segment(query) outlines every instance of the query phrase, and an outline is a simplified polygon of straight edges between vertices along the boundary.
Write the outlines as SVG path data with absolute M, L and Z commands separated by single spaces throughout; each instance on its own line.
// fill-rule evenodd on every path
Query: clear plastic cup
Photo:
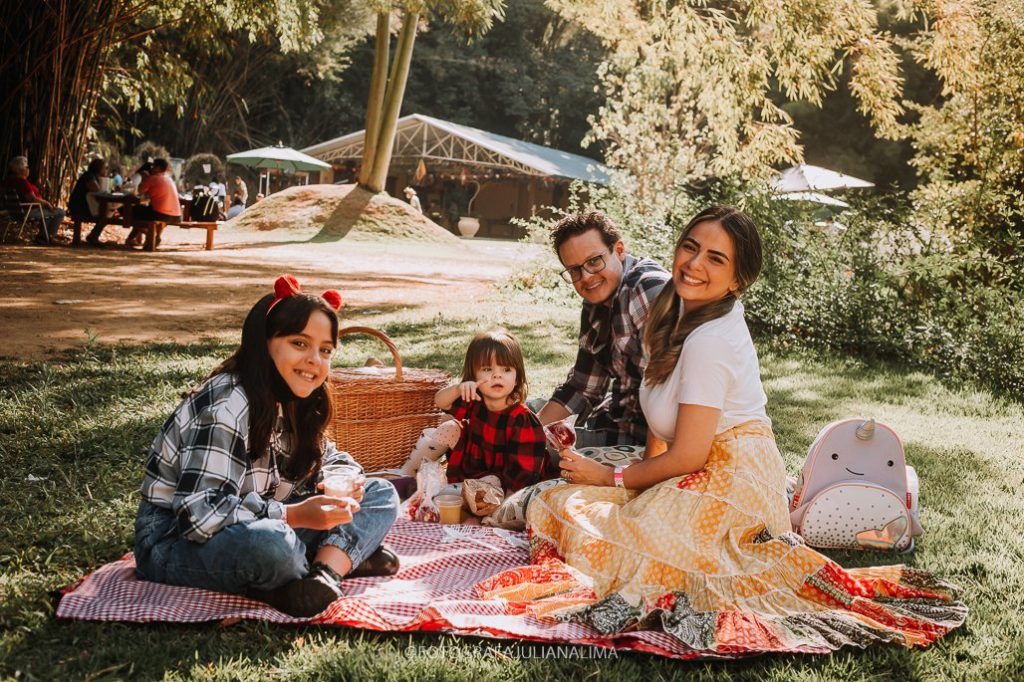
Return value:
M 435 496 L 434 501 L 438 508 L 441 524 L 457 524 L 461 523 L 461 513 L 463 501 L 461 495 L 446 494 Z
M 358 467 L 344 464 L 332 464 L 323 466 L 323 473 L 324 493 L 331 497 L 351 497 L 355 492 L 358 480 L 363 476 Z

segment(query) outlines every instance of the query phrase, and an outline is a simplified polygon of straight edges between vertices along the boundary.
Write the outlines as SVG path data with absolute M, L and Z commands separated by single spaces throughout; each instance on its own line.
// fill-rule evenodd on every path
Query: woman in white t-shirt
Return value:
M 654 301 L 645 327 L 646 371 L 639 399 L 650 430 L 644 459 L 626 467 L 601 464 L 569 449 L 562 452 L 562 475 L 571 485 L 557 485 L 537 494 L 526 511 L 532 534 L 530 567 L 511 569 L 479 585 L 481 593 L 519 603 L 534 598 L 534 615 L 583 622 L 606 635 L 638 627 L 661 628 L 696 653 L 825 651 L 843 646 L 889 641 L 923 646 L 963 622 L 967 609 L 944 592 L 927 588 L 931 578 L 894 567 L 845 570 L 806 545 L 791 531 L 785 485 L 785 470 L 766 413 L 757 357 L 738 297 L 756 280 L 762 265 L 761 240 L 752 221 L 738 209 L 718 205 L 700 213 L 686 226 L 676 246 L 671 280 Z M 897 606 L 886 597 L 900 594 Z

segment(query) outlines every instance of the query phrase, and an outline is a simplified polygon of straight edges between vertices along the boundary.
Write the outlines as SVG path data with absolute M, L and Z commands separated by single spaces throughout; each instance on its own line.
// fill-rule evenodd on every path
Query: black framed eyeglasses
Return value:
M 606 268 L 606 254 L 600 254 L 587 259 L 580 265 L 569 267 L 559 273 L 565 281 L 571 283 L 575 283 L 581 280 L 584 271 L 589 274 L 595 274 Z

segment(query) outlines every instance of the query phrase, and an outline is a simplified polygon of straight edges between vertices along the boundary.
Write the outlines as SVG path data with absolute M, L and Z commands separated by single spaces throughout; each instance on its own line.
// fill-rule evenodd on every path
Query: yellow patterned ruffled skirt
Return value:
M 612 487 L 561 485 L 545 491 L 529 504 L 532 565 L 506 571 L 477 585 L 481 596 L 506 599 L 510 611 L 528 611 L 542 617 L 586 622 L 604 635 L 638 628 L 665 630 L 694 650 L 725 654 L 777 651 L 827 652 L 844 645 L 888 641 L 924 646 L 964 621 L 968 609 L 951 596 L 956 589 L 921 571 L 899 566 L 847 570 L 806 545 L 791 529 L 787 506 L 784 466 L 768 424 L 751 421 L 716 436 L 705 468 L 697 473 L 670 479 L 640 493 Z

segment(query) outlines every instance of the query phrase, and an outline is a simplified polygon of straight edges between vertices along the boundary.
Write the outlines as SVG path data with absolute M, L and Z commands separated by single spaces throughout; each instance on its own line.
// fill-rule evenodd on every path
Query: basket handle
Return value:
M 401 359 L 396 346 L 392 340 L 384 333 L 375 329 L 367 327 L 348 327 L 339 330 L 338 335 L 339 339 L 346 335 L 359 334 L 367 334 L 376 337 L 386 345 L 391 353 L 395 368 L 395 378 L 398 382 L 403 380 L 402 364 Z

